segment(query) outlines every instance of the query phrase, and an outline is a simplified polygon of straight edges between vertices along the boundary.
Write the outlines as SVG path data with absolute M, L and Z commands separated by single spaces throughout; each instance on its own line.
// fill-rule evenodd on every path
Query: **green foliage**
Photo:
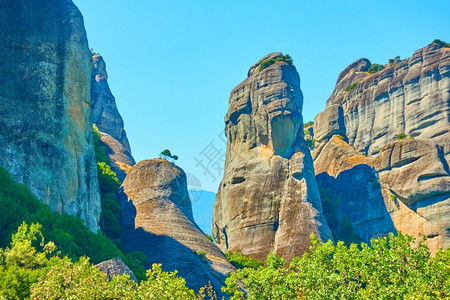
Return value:
M 101 145 L 101 135 L 96 125 L 94 123 L 93 125 L 93 129 L 94 145 L 96 161 L 99 162 L 103 162 L 107 164 L 111 164 L 109 157 L 107 156 L 105 147 Z
M 195 250 L 197 251 L 193 251 L 201 258 L 205 258 L 206 257 L 206 253 L 207 252 L 203 251 Z
M 310 251 L 299 257 L 293 258 L 289 267 L 284 267 L 284 261 L 272 253 L 267 257 L 267 267 L 261 267 L 257 269 L 244 268 L 230 275 L 226 280 L 226 286 L 222 289 L 232 295 L 230 299 L 244 299 L 244 294 L 240 287 L 240 283 L 247 292 L 245 299 L 407 299 L 442 299 L 450 297 L 450 250 L 438 251 L 433 258 L 426 245 L 422 243 L 417 247 L 411 246 L 414 241 L 413 237 L 400 234 L 396 235 L 390 234 L 388 238 L 372 239 L 370 248 L 367 244 L 351 244 L 348 248 L 343 242 L 339 242 L 335 245 L 330 241 L 322 243 L 312 234 Z
M 100 223 L 100 227 L 107 237 L 120 247 L 122 247 L 121 242 L 123 231 L 120 221 L 122 215 L 122 211 L 118 203 L 117 192 L 121 184 L 115 172 L 111 170 L 110 166 L 111 162 L 106 153 L 106 150 L 101 141 L 101 135 L 96 125 L 93 124 L 94 143 L 96 160 L 97 160 L 97 166 L 98 176 L 101 198 L 101 206 L 102 210 Z
M 445 42 L 438 39 L 434 39 L 436 40 L 433 40 L 433 44 L 434 43 L 441 45 L 441 47 L 450 47 L 450 44 Z
M 392 193 L 390 194 L 390 198 L 392 201 L 396 200 L 396 195 Z
M 93 234 L 86 226 L 80 218 L 64 214 L 60 214 L 53 212 L 30 192 L 30 190 L 24 185 L 18 184 L 9 174 L 6 169 L 0 166 L 0 207 L 2 207 L 2 213 L 0 217 L 0 247 L 5 247 L 9 244 L 11 236 L 24 221 L 28 223 L 40 223 L 42 226 L 42 234 L 46 240 L 53 241 L 63 255 L 75 260 L 84 255 L 89 256 L 92 262 L 97 263 L 119 256 L 122 258 L 133 271 L 138 279 L 145 278 L 145 268 L 135 258 L 136 254 L 128 254 L 124 255 L 116 245 L 103 233 Z
M 368 70 L 368 71 L 370 74 L 374 74 L 383 69 L 384 69 L 384 66 L 379 64 L 372 64 Z
M 315 148 L 315 140 L 313 139 L 307 139 L 306 141 L 307 145 L 311 151 L 312 150 Z
M 314 124 L 314 122 L 313 121 L 309 121 L 309 122 L 304 123 L 304 128 L 311 126 L 315 125 Z
M 178 156 L 176 155 L 172 155 L 170 151 L 171 150 L 166 149 L 164 150 L 160 153 L 160 157 L 168 160 L 178 160 Z
M 205 233 L 205 236 L 207 236 L 209 240 L 212 240 L 210 241 L 214 243 L 214 240 L 212 236 L 207 233 Z
M 228 251 L 225 255 L 229 261 L 232 265 L 239 269 L 247 268 L 256 269 L 264 265 L 263 261 L 261 261 L 257 259 L 247 257 L 240 253 Z
M 407 134 L 403 133 L 400 133 L 397 138 L 397 140 L 407 139 L 405 138 L 407 138 Z
M 53 242 L 45 244 L 41 225 L 37 224 L 28 225 L 23 223 L 19 228 L 17 233 L 13 235 L 10 248 L 0 249 L 0 299 L 131 299 L 205 299 L 205 291 L 210 295 L 209 299 L 217 299 L 209 286 L 203 288 L 197 297 L 194 292 L 186 287 L 184 279 L 178 277 L 176 272 L 163 272 L 160 265 L 153 265 L 152 269 L 147 271 L 143 281 L 137 283 L 130 280 L 128 275 L 114 276 L 112 280 L 108 281 L 106 275 L 91 264 L 89 258 L 83 257 L 76 262 L 67 257 L 60 257 Z M 143 256 L 135 252 L 134 256 Z
M 357 83 L 354 83 L 347 87 L 347 88 L 344 90 L 348 92 L 354 89 L 359 83 L 360 82 L 355 82 Z
M 278 57 L 274 58 L 270 58 L 263 61 L 260 65 L 258 70 L 261 71 L 272 65 L 276 63 L 276 62 L 283 61 L 289 64 L 293 64 L 293 60 L 290 55 L 286 54 L 287 55 L 282 55 Z M 292 90 L 293 92 L 293 89 Z

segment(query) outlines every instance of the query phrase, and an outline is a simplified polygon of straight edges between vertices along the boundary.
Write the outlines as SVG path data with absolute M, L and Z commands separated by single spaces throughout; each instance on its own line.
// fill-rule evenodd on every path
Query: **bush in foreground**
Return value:
M 312 245 L 309 252 L 300 257 L 293 259 L 289 266 L 286 266 L 285 261 L 272 253 L 267 257 L 266 266 L 255 269 L 245 268 L 230 275 L 227 279 L 224 291 L 232 294 L 231 299 L 347 299 L 448 299 L 450 295 L 450 250 L 438 251 L 433 258 L 427 246 L 422 242 L 417 249 L 411 246 L 414 241 L 413 237 L 400 234 L 396 235 L 390 234 L 388 238 L 372 239 L 370 248 L 367 244 L 352 244 L 348 247 L 342 242 L 338 242 L 336 246 L 330 241 L 322 243 L 312 234 Z M 246 291 L 246 296 L 240 287 L 241 283 Z

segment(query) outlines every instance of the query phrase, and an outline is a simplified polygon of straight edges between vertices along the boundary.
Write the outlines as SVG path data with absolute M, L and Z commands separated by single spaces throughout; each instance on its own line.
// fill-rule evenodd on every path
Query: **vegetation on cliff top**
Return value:
M 437 39 L 433 40 L 433 44 L 434 43 L 441 45 L 443 47 L 450 47 L 450 43 L 446 43 L 446 42 L 440 40 L 440 39 Z
M 287 55 L 282 55 L 278 57 L 274 58 L 270 58 L 265 60 L 259 65 L 259 69 L 257 70 L 261 71 L 272 65 L 276 63 L 276 62 L 283 61 L 289 64 L 293 64 L 293 60 L 290 55 L 286 54 Z
M 379 64 L 373 64 L 369 67 L 368 71 L 370 74 L 374 74 L 382 70 L 383 68 L 384 70 L 384 66 Z

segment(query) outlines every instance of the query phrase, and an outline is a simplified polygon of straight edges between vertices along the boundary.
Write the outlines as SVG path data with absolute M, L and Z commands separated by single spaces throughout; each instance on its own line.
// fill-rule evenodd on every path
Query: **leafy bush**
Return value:
M 352 244 L 348 247 L 342 242 L 338 242 L 336 246 L 330 241 L 322 243 L 312 234 L 310 251 L 299 257 L 293 258 L 289 266 L 285 266 L 284 260 L 272 253 L 268 255 L 266 262 L 267 266 L 256 269 L 244 268 L 230 275 L 226 280 L 226 286 L 222 290 L 232 295 L 231 299 L 244 299 L 244 293 L 241 288 L 241 283 L 246 291 L 245 299 L 402 299 L 447 299 L 450 295 L 450 249 L 438 251 L 433 258 L 428 248 L 423 242 L 417 247 L 411 246 L 414 241 L 413 237 L 400 234 L 396 236 L 390 233 L 388 237 L 371 240 L 371 248 L 366 244 Z
M 372 64 L 368 70 L 368 71 L 370 74 L 374 74 L 383 69 L 384 69 L 384 66 L 379 64 Z
M 315 148 L 315 140 L 313 139 L 307 139 L 306 141 L 307 145 L 311 151 L 312 150 Z
M 276 62 L 283 61 L 289 64 L 293 64 L 293 60 L 290 55 L 286 54 L 287 55 L 282 55 L 278 57 L 274 58 L 270 58 L 265 60 L 261 63 L 259 67 L 259 71 L 261 71 L 272 65 L 276 63 Z
M 239 269 L 247 268 L 256 269 L 259 267 L 264 266 L 264 262 L 257 259 L 247 257 L 240 253 L 236 253 L 229 251 L 227 253 L 226 251 L 226 256 L 230 263 L 234 266 Z
M 441 45 L 441 47 L 450 47 L 450 44 L 445 42 L 438 39 L 434 39 L 436 40 L 433 40 L 433 44 L 434 43 Z
M 403 133 L 400 133 L 397 138 L 397 140 L 407 139 L 405 138 L 407 138 L 407 134 Z
M 97 168 L 101 199 L 101 206 L 102 210 L 100 222 L 100 226 L 105 235 L 113 241 L 117 245 L 122 249 L 121 239 L 123 231 L 120 221 L 122 214 L 122 210 L 118 203 L 119 200 L 117 194 L 119 188 L 121 183 L 117 177 L 116 173 L 112 171 L 110 166 L 111 162 L 106 153 L 106 150 L 101 141 L 101 135 L 96 125 L 93 124 L 95 155 L 97 162 Z
M 347 87 L 347 88 L 344 90 L 348 92 L 354 89 L 359 83 L 359 82 L 355 83 L 354 83 Z
M 114 276 L 111 281 L 107 281 L 107 276 L 91 264 L 89 258 L 83 257 L 78 261 L 73 261 L 67 257 L 60 257 L 53 242 L 45 244 L 41 230 L 41 225 L 37 224 L 28 225 L 24 223 L 13 236 L 10 248 L 0 249 L 0 299 L 113 299 L 205 299 L 205 291 L 210 295 L 209 299 L 217 299 L 210 285 L 202 288 L 196 296 L 193 290 L 187 288 L 185 280 L 177 276 L 177 272 L 162 272 L 161 265 L 155 264 L 147 272 L 144 280 L 139 283 L 129 280 L 129 275 Z
M 315 125 L 314 124 L 314 122 L 313 121 L 309 121 L 309 122 L 304 123 L 304 128 L 311 126 Z
M 201 258 L 205 258 L 206 257 L 206 253 L 207 252 L 203 251 L 195 250 L 197 251 L 193 251 Z
M 214 238 L 210 235 L 207 233 L 205 233 L 205 237 L 206 235 L 210 241 L 214 243 Z
M 23 221 L 30 223 L 39 223 L 43 226 L 42 233 L 46 240 L 49 240 L 54 242 L 62 254 L 67 256 L 72 259 L 76 260 L 85 255 L 90 257 L 92 262 L 97 263 L 119 256 L 122 258 L 133 271 L 138 279 L 145 279 L 145 269 L 139 261 L 135 260 L 136 254 L 123 254 L 119 248 L 106 236 L 101 232 L 95 234 L 89 230 L 79 217 L 56 213 L 51 211 L 49 207 L 41 202 L 38 198 L 34 196 L 26 186 L 19 184 L 11 177 L 6 169 L 0 166 L 0 207 L 2 207 L 2 213 L 0 216 L 0 247 L 6 247 L 9 243 L 11 236 Z

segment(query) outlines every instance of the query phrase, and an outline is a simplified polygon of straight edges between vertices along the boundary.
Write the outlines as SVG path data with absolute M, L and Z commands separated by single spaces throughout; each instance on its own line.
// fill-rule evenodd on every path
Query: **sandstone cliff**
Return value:
M 132 157 L 130 145 L 124 127 L 124 122 L 117 108 L 115 99 L 110 89 L 107 81 L 108 77 L 106 70 L 106 64 L 102 56 L 94 53 L 92 57 L 94 65 L 91 80 L 91 89 L 92 117 L 94 122 L 102 134 L 101 139 L 106 149 L 108 155 L 111 161 L 111 167 L 121 181 L 125 179 L 127 171 L 135 164 L 134 158 Z
M 346 68 L 339 76 L 334 90 L 327 102 L 327 106 L 335 104 L 342 106 L 345 117 L 346 132 L 350 145 L 368 155 L 377 154 L 383 146 L 396 139 L 399 134 L 404 133 L 415 138 L 430 139 L 444 147 L 444 151 L 448 163 L 450 152 L 450 49 L 434 43 L 414 52 L 413 56 L 407 59 L 386 65 L 384 69 L 374 74 L 367 73 L 371 63 L 366 59 L 358 60 Z M 352 89 L 349 88 L 355 83 L 359 83 Z
M 92 64 L 82 16 L 71 0 L 55 0 L 43 1 L 22 0 L 12 1 L 0 0 L 0 109 L 0 161 L 18 181 L 27 185 L 33 193 L 49 205 L 52 210 L 79 216 L 85 220 L 91 230 L 97 231 L 100 211 L 100 198 L 98 188 L 97 172 L 93 148 L 92 123 L 90 104 L 90 80 Z
M 222 251 L 232 250 L 262 260 L 272 251 L 288 260 L 301 254 L 308 249 L 312 231 L 323 240 L 331 239 L 331 233 L 322 212 L 321 202 L 314 174 L 313 164 L 309 150 L 303 138 L 302 106 L 303 102 L 299 76 L 291 61 L 280 53 L 273 53 L 264 57 L 250 68 L 247 78 L 232 91 L 229 100 L 229 109 L 225 119 L 225 132 L 227 139 L 227 146 L 224 176 L 218 190 L 214 211 L 212 233 Z M 267 61 L 274 63 L 263 69 L 262 65 L 268 65 Z
M 449 49 L 436 44 L 432 44 L 417 50 L 411 58 L 386 65 L 385 69 L 372 75 L 366 72 L 371 64 L 367 59 L 360 59 L 345 69 L 339 76 L 335 90 L 331 96 L 324 111 L 316 116 L 314 124 L 315 147 L 313 154 L 315 171 L 327 220 L 336 238 L 348 241 L 368 241 L 372 238 L 385 235 L 389 232 L 401 231 L 420 238 L 426 235 L 428 244 L 433 251 L 450 245 L 450 188 L 449 153 L 450 119 L 449 84 L 450 66 Z M 396 140 L 401 132 L 412 138 Z M 344 89 L 359 81 L 353 89 Z
M 196 290 L 205 285 L 210 281 L 216 291 L 220 293 L 220 288 L 224 283 L 225 275 L 234 269 L 217 246 L 210 241 L 194 222 L 190 200 L 188 194 L 186 176 L 182 169 L 163 159 L 143 160 L 130 170 L 122 186 L 120 194 L 120 200 L 123 211 L 124 244 L 128 251 L 142 251 L 147 254 L 149 261 L 146 267 L 150 268 L 153 263 L 161 263 L 164 270 L 178 270 L 180 276 L 186 280 L 188 286 Z

